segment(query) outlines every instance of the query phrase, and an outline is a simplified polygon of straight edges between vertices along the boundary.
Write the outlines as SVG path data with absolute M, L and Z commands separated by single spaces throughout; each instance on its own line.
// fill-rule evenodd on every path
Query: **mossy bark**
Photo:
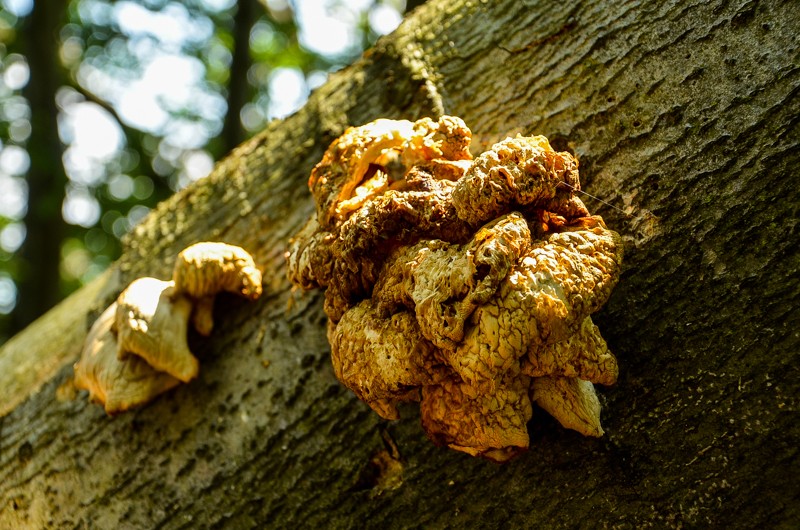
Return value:
M 0 526 L 41 528 L 362 527 L 389 528 L 691 527 L 792 528 L 800 524 L 797 408 L 800 340 L 800 282 L 796 224 L 800 199 L 795 176 L 800 168 L 800 3 L 774 0 L 649 3 L 564 2 L 558 3 L 432 1 L 412 13 L 400 29 L 314 93 L 305 108 L 237 149 L 211 176 L 165 202 L 128 238 L 125 254 L 107 277 L 117 279 L 76 296 L 10 343 L 0 354 L 3 382 L 26 377 L 9 375 L 14 359 L 33 358 L 48 366 L 12 395 L 2 395 L 7 413 L 0 422 Z M 601 391 L 605 437 L 591 440 L 565 430 L 538 409 L 530 423 L 531 450 L 503 466 L 434 446 L 423 434 L 414 405 L 403 408 L 400 422 L 383 422 L 335 380 L 329 362 L 321 294 L 292 291 L 286 279 L 283 254 L 287 239 L 313 210 L 306 182 L 311 167 L 346 126 L 382 117 L 411 119 L 445 112 L 461 116 L 474 131 L 476 152 L 511 133 L 542 134 L 580 158 L 583 189 L 612 205 L 586 200 L 626 241 L 625 272 L 608 305 L 594 318 L 620 362 L 618 385 Z M 265 296 L 254 304 L 223 295 L 216 309 L 216 327 L 210 340 L 190 337 L 202 364 L 200 378 L 169 393 L 142 409 L 112 419 L 65 387 L 88 323 L 126 283 L 141 275 L 167 277 L 175 254 L 197 240 L 220 240 L 246 247 L 265 268 Z M 48 342 L 36 330 L 51 329 Z

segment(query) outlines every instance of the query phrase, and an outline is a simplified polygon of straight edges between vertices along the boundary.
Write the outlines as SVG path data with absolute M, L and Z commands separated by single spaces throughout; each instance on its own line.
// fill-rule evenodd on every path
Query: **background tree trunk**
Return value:
M 510 0 L 488 3 L 433 1 L 414 11 L 400 29 L 314 93 L 305 108 L 240 147 L 207 178 L 160 205 L 128 239 L 126 251 L 114 270 L 8 343 L 0 355 L 0 386 L 6 414 L 0 422 L 0 526 L 121 528 L 280 527 L 686 527 L 794 528 L 800 523 L 797 396 L 800 307 L 797 241 L 800 98 L 800 3 L 772 0 L 651 3 L 561 2 L 557 10 Z M 622 281 L 595 320 L 619 359 L 622 374 L 616 387 L 600 390 L 606 436 L 596 441 L 563 429 L 538 409 L 529 425 L 531 450 L 504 466 L 436 447 L 424 437 L 415 406 L 404 407 L 402 421 L 384 422 L 336 381 L 330 368 L 320 293 L 292 292 L 285 276 L 285 241 L 314 209 L 305 184 L 311 167 L 345 127 L 381 117 L 410 119 L 444 112 L 462 116 L 475 133 L 476 152 L 512 133 L 542 133 L 579 156 L 584 189 L 630 214 L 587 199 L 589 208 L 625 237 L 627 257 Z M 204 239 L 228 241 L 251 250 L 265 269 L 265 296 L 255 305 L 222 296 L 216 309 L 217 326 L 210 340 L 191 339 L 202 365 L 200 378 L 169 393 L 143 409 L 111 419 L 100 408 L 70 397 L 67 383 L 87 325 L 127 282 L 141 275 L 168 277 L 173 256 L 189 243 Z M 394 490 L 372 456 L 393 444 L 399 451 L 403 483 Z M 39 368 L 13 373 L 24 361 Z
M 250 37 L 253 26 L 264 9 L 256 0 L 244 0 L 237 2 L 236 12 L 233 18 L 233 24 L 231 32 L 233 40 L 232 57 L 230 67 L 230 76 L 227 87 L 227 103 L 228 107 L 220 136 L 222 140 L 222 152 L 226 154 L 241 143 L 247 136 L 241 120 L 241 111 L 251 98 L 252 88 L 248 81 L 248 77 L 252 62 L 250 55 Z
M 23 91 L 31 110 L 31 135 L 28 141 L 28 148 L 31 164 L 26 178 L 28 207 L 24 218 L 26 237 L 20 251 L 22 263 L 17 285 L 18 289 L 17 306 L 12 324 L 12 333 L 21 330 L 57 303 L 62 297 L 60 276 L 61 244 L 67 233 L 67 226 L 62 216 L 62 206 L 68 181 L 62 162 L 63 147 L 58 132 L 56 94 L 62 84 L 57 35 L 64 22 L 67 4 L 65 0 L 35 3 L 22 33 L 21 45 L 28 62 L 30 79 Z

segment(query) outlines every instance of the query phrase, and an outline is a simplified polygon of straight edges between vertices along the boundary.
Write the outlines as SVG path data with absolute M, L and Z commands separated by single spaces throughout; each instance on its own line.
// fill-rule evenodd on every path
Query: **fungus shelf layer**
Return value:
M 566 427 L 590 436 L 602 436 L 599 402 L 592 383 L 608 385 L 617 381 L 617 363 L 589 316 L 605 303 L 618 279 L 622 257 L 621 239 L 597 216 L 592 216 L 575 193 L 580 190 L 577 160 L 568 153 L 554 151 L 544 136 L 507 138 L 473 160 L 469 151 L 471 132 L 459 117 L 445 116 L 436 121 L 426 118 L 415 122 L 382 120 L 349 129 L 333 143 L 310 175 L 309 186 L 316 204 L 316 214 L 290 243 L 287 255 L 290 281 L 304 289 L 323 288 L 334 370 L 339 380 L 384 418 L 396 420 L 398 401 L 420 401 L 423 428 L 435 443 L 503 462 L 529 446 L 527 426 L 534 401 Z
M 142 405 L 181 383 L 194 379 L 199 374 L 199 362 L 189 349 L 187 337 L 190 320 L 199 335 L 209 336 L 213 328 L 213 304 L 216 293 L 227 291 L 255 300 L 262 294 L 261 274 L 248 253 L 239 247 L 217 242 L 201 242 L 186 248 L 176 258 L 172 280 L 164 281 L 153 278 L 138 278 L 129 285 L 95 323 L 87 336 L 80 360 L 74 365 L 75 387 L 90 391 L 90 400 L 102 404 L 108 414 L 116 414 Z

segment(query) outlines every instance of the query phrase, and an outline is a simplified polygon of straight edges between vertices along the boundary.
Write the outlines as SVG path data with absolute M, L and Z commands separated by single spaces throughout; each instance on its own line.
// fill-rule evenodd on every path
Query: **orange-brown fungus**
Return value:
M 416 122 L 383 120 L 349 129 L 331 145 L 308 182 L 317 207 L 316 216 L 292 239 L 287 257 L 291 282 L 305 289 L 323 288 L 335 375 L 385 419 L 396 419 L 398 401 L 420 401 L 423 428 L 437 444 L 503 462 L 528 447 L 527 425 L 535 401 L 564 426 L 590 436 L 601 436 L 600 406 L 592 384 L 614 384 L 618 367 L 590 316 L 606 302 L 619 276 L 623 249 L 618 235 L 607 229 L 600 217 L 591 215 L 576 194 L 580 187 L 577 161 L 568 153 L 554 151 L 544 136 L 507 138 L 473 160 L 468 150 L 471 133 L 460 118 L 445 116 L 436 121 L 426 118 Z
M 213 327 L 213 300 L 218 292 L 227 291 L 255 300 L 261 295 L 261 274 L 248 253 L 239 247 L 215 242 L 203 242 L 191 246 L 180 253 L 176 260 L 172 281 L 164 281 L 153 278 L 139 278 L 130 284 L 96 322 L 86 338 L 81 358 L 74 366 L 76 387 L 90 391 L 90 400 L 102 404 L 108 414 L 115 414 L 141 405 L 182 382 L 187 382 L 198 376 L 199 362 L 188 348 L 187 335 L 190 320 L 200 335 L 209 335 Z

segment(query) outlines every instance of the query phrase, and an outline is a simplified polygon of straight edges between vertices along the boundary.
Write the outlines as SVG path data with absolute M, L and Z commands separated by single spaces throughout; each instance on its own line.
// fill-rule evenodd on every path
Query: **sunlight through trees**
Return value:
M 0 5 L 0 343 L 66 295 L 102 272 L 120 253 L 120 238 L 139 222 L 157 202 L 209 173 L 216 161 L 271 120 L 289 115 L 301 107 L 312 90 L 323 83 L 328 73 L 351 63 L 382 34 L 389 33 L 399 24 L 407 3 L 402 0 L 360 0 L 353 2 L 330 0 L 192 0 L 183 2 L 168 0 L 56 0 L 35 3 L 31 0 L 1 0 Z

